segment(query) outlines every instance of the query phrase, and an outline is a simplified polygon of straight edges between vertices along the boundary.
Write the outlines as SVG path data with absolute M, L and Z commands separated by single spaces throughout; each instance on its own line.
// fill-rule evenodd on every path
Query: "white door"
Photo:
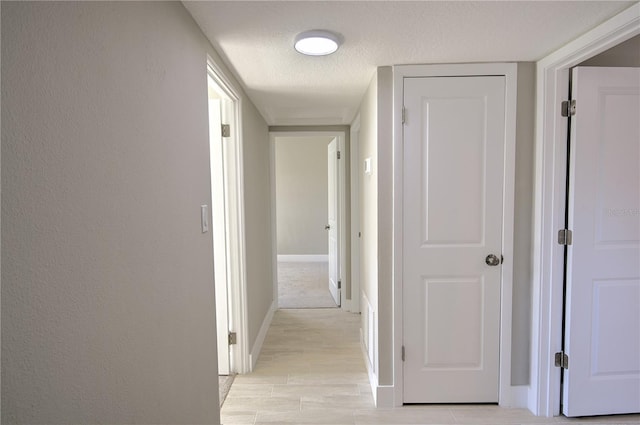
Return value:
M 339 222 L 338 217 L 339 212 L 338 169 L 338 141 L 335 139 L 329 143 L 327 150 L 328 154 L 328 223 L 326 227 L 328 231 L 328 247 L 329 290 L 337 306 L 341 306 L 341 290 L 339 282 L 340 278 L 339 273 L 339 231 L 338 226 Z
M 568 211 L 569 227 L 573 232 L 573 242 L 568 248 L 567 266 L 565 352 L 569 356 L 568 369 L 564 371 L 563 400 L 563 413 L 568 416 L 580 416 L 640 412 L 640 118 L 640 68 L 575 68 L 572 77 L 572 92 L 577 105 L 576 115 L 571 118 L 570 182 Z
M 497 402 L 499 386 L 499 354 L 502 227 L 505 133 L 505 78 L 501 76 L 472 77 L 404 78 L 404 102 L 406 117 L 404 129 L 403 236 L 403 287 L 404 403 L 442 403 Z
M 230 371 L 230 360 L 228 338 L 229 327 L 228 316 L 228 294 L 226 229 L 224 179 L 224 148 L 221 130 L 222 118 L 222 100 L 209 98 L 209 107 L 210 159 L 212 200 L 211 213 L 212 217 L 211 228 L 213 239 L 215 295 L 216 299 L 216 323 L 218 354 L 218 371 L 220 375 L 228 375 Z

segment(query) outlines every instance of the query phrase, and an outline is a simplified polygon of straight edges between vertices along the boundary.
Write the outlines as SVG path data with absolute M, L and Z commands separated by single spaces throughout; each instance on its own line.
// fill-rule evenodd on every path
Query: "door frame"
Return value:
M 346 148 L 346 131 L 322 130 L 310 130 L 280 131 L 270 131 L 270 139 L 271 203 L 272 207 L 271 216 L 271 226 L 274 237 L 272 241 L 272 264 L 273 274 L 272 279 L 274 303 L 277 307 L 278 299 L 277 250 L 277 207 L 275 173 L 276 160 L 275 155 L 275 144 L 277 138 L 292 137 L 296 138 L 307 137 L 335 137 L 338 142 L 338 149 L 341 153 L 341 158 L 338 162 L 339 224 L 339 278 L 342 283 L 340 308 L 346 311 L 351 311 L 353 296 L 351 300 L 347 300 L 343 293 L 350 281 L 347 273 L 347 233 L 349 229 L 346 214 L 346 183 L 345 164 L 348 159 Z M 354 289 L 352 286 L 352 295 Z
M 531 369 L 528 407 L 535 415 L 548 417 L 560 415 L 560 370 L 554 366 L 553 353 L 561 351 L 562 330 L 564 250 L 557 242 L 557 232 L 564 227 L 566 164 L 567 119 L 560 115 L 561 101 L 566 100 L 569 92 L 569 76 L 570 68 L 640 33 L 640 4 L 636 4 L 537 62 L 536 103 L 535 182 L 533 252 Z
M 499 405 L 506 407 L 518 405 L 521 398 L 520 389 L 511 385 L 511 349 L 513 270 L 515 183 L 516 114 L 517 63 L 488 63 L 482 64 L 411 65 L 393 66 L 393 133 L 394 171 L 393 175 L 394 233 L 393 259 L 394 271 L 393 275 L 394 307 L 394 354 L 393 358 L 394 380 L 393 405 L 403 406 L 403 364 L 402 359 L 403 327 L 402 307 L 403 287 L 403 183 L 404 172 L 403 161 L 403 135 L 402 112 L 404 100 L 403 83 L 405 78 L 447 76 L 505 76 L 505 136 L 503 200 L 503 216 L 502 237 L 504 262 L 502 266 L 501 283 L 500 320 Z
M 360 195 L 359 191 L 360 171 L 359 146 L 360 130 L 360 114 L 357 114 L 350 127 L 349 152 L 350 180 L 349 184 L 350 190 L 350 242 L 351 252 L 350 260 L 351 298 L 349 311 L 356 313 L 360 313 L 360 256 L 361 252 L 360 241 Z
M 233 104 L 232 119 L 235 128 L 230 138 L 226 138 L 227 154 L 223 157 L 225 177 L 225 188 L 228 198 L 226 205 L 227 247 L 227 260 L 228 268 L 227 272 L 228 286 L 229 330 L 236 332 L 236 344 L 230 348 L 230 373 L 250 373 L 250 364 L 248 336 L 248 323 L 246 301 L 246 270 L 244 197 L 242 125 L 242 99 L 237 88 L 211 56 L 207 56 L 207 72 L 231 100 Z

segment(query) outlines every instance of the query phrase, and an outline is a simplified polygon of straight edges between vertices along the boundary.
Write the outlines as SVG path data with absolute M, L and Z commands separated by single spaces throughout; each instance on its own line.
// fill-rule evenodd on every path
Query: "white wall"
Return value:
M 2 8 L 2 334 L 2 423 L 219 423 L 211 233 L 200 233 L 200 204 L 210 204 L 206 65 L 208 54 L 219 59 L 181 3 L 46 3 L 3 3 Z M 251 188 L 246 195 L 248 286 L 263 287 L 271 274 L 267 253 L 270 247 L 268 169 L 268 127 L 247 98 L 242 99 L 245 148 L 245 184 Z M 249 287 L 250 324 L 261 321 L 266 297 Z
M 328 243 L 327 232 L 324 227 L 327 223 L 328 200 L 327 147 L 332 137 L 276 137 L 275 142 L 276 170 L 277 242 L 279 255 L 328 255 Z

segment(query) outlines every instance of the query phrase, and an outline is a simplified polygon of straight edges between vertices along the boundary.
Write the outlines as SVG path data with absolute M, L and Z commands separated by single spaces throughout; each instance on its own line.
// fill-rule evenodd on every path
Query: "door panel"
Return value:
M 482 298 L 484 291 L 482 276 L 477 276 L 472 278 L 438 279 L 424 279 L 424 298 L 421 303 L 426 306 L 425 313 L 425 334 L 422 339 L 428 343 L 424 348 L 424 354 L 423 367 L 437 369 L 476 369 L 482 366 L 482 331 L 483 307 Z M 451 335 L 467 335 L 467 338 L 452 338 Z M 447 322 L 447 327 L 441 324 Z
M 484 98 L 475 98 L 439 99 L 427 98 L 423 99 L 422 110 L 426 119 L 427 144 L 422 152 L 423 185 L 421 189 L 424 224 L 423 230 L 424 244 L 436 245 L 481 244 L 484 237 L 484 161 L 486 140 L 484 136 Z M 452 126 L 439 124 L 448 122 L 457 115 L 465 125 Z M 466 196 L 451 196 L 452 193 L 463 194 Z M 476 210 L 479 214 L 467 214 Z
M 568 416 L 580 416 L 640 412 L 640 123 L 640 68 L 582 68 L 573 69 L 572 91 L 578 106 L 571 123 L 571 158 L 569 176 L 569 227 L 573 232 L 573 243 L 568 248 L 567 267 L 565 351 L 569 358 L 569 368 L 565 370 L 563 392 L 563 413 Z
M 502 244 L 502 200 L 504 173 L 505 117 L 505 78 L 498 76 L 493 77 L 462 77 L 406 78 L 404 84 L 404 98 L 406 121 L 404 129 L 403 274 L 403 344 L 405 348 L 404 377 L 404 403 L 498 402 L 501 266 L 488 266 L 484 259 L 491 253 L 500 259 Z
M 338 283 L 340 278 L 339 273 L 339 231 L 338 227 L 339 223 L 338 216 L 339 211 L 338 206 L 338 166 L 337 162 L 338 142 L 336 138 L 329 143 L 327 150 L 328 160 L 328 242 L 329 262 L 328 266 L 329 272 L 329 290 L 337 306 L 341 306 L 341 290 Z

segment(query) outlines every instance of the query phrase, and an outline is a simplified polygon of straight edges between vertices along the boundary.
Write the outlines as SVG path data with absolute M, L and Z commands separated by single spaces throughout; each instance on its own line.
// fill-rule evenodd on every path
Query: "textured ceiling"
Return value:
M 385 65 L 503 61 L 536 61 L 635 3 L 612 1 L 357 1 L 226 1 L 192 2 L 184 1 L 185 6 L 219 53 L 239 78 L 247 93 L 270 125 L 301 125 L 348 124 L 352 120 L 376 67 Z M 326 57 L 306 57 L 293 50 L 293 40 L 298 33 L 311 29 L 326 29 L 340 34 L 345 41 L 337 53 Z

